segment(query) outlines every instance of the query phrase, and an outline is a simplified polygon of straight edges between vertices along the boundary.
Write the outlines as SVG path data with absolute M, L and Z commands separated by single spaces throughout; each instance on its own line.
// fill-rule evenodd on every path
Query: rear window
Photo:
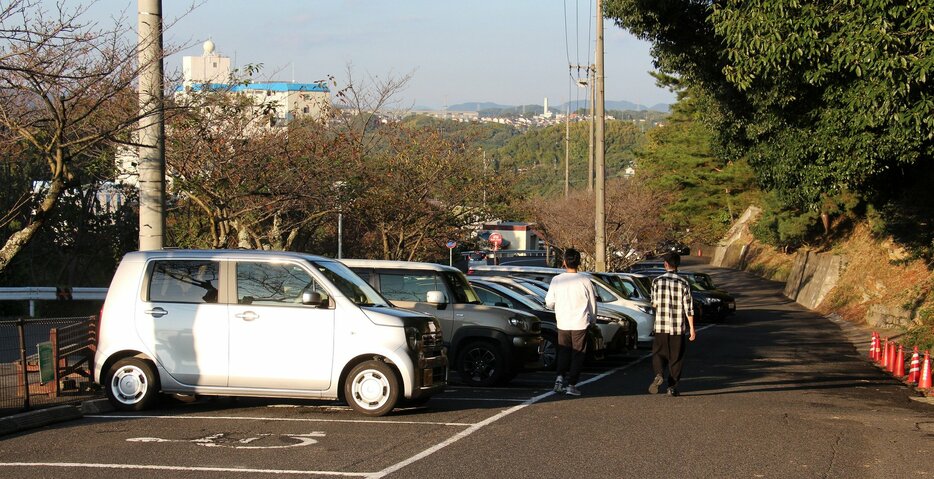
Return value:
M 218 262 L 194 260 L 165 260 L 154 262 L 148 293 L 149 302 L 165 302 L 202 304 L 218 302 L 218 286 L 219 266 Z

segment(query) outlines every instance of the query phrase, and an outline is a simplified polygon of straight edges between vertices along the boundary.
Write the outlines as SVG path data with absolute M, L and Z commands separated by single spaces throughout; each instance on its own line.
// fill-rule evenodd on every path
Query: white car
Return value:
M 211 395 L 343 399 L 357 412 L 375 416 L 387 414 L 401 401 L 422 403 L 446 385 L 447 363 L 439 321 L 428 315 L 394 308 L 365 282 L 342 264 L 327 258 L 297 253 L 237 250 L 164 250 L 129 253 L 123 258 L 112 281 L 102 311 L 94 375 L 118 410 L 139 410 L 151 405 L 159 393 Z

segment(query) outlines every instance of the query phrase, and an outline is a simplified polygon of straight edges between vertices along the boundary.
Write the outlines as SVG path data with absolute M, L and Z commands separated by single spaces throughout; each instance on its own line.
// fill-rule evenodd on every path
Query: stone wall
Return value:
M 829 253 L 814 253 L 810 251 L 802 251 L 797 254 L 784 291 L 785 296 L 810 309 L 816 309 L 827 295 L 836 285 L 846 265 L 846 260 L 845 256 Z
M 731 228 L 717 246 L 715 250 L 710 265 L 720 267 L 738 269 L 744 269 L 745 265 L 745 256 L 749 246 L 753 240 L 752 235 L 749 230 L 750 225 L 756 221 L 761 213 L 761 209 L 754 206 L 750 206 L 746 210 Z

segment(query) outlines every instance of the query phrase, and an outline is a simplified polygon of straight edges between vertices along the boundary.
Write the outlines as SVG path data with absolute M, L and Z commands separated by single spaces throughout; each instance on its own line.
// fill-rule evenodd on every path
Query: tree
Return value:
M 647 135 L 647 140 L 636 152 L 636 171 L 650 187 L 672 194 L 672 200 L 665 209 L 665 218 L 682 241 L 699 241 L 712 244 L 718 241 L 748 204 L 758 200 L 760 194 L 752 171 L 744 159 L 728 160 L 714 153 L 715 135 L 700 121 L 694 99 L 682 91 L 666 125 L 652 130 Z
M 607 184 L 606 210 L 608 257 L 607 269 L 611 271 L 622 269 L 638 260 L 637 251 L 654 251 L 659 243 L 669 237 L 669 229 L 662 217 L 663 210 L 670 199 L 664 192 L 650 187 L 639 177 L 614 179 Z M 539 199 L 528 204 L 529 213 L 546 243 L 561 249 L 572 247 L 578 249 L 589 259 L 595 258 L 594 217 L 595 209 L 593 193 L 578 190 L 572 192 L 568 197 L 554 196 L 545 201 Z
M 344 156 L 351 148 L 345 138 L 327 131 L 322 120 L 293 121 L 285 126 L 269 126 L 269 120 L 275 107 L 252 96 L 233 92 L 230 88 L 212 89 L 205 86 L 192 93 L 178 97 L 183 111 L 170 122 L 166 144 L 166 161 L 177 201 L 170 214 L 171 230 L 180 246 L 217 248 L 230 247 L 288 250 L 303 246 L 295 242 L 307 237 L 328 214 L 337 211 L 335 182 L 347 180 L 341 165 Z M 231 80 L 231 86 L 242 82 Z
M 901 1 L 887 0 L 860 2 L 837 0 L 827 2 L 718 0 L 713 2 L 694 0 L 647 2 L 635 0 L 611 0 L 607 15 L 652 43 L 657 65 L 663 73 L 677 76 L 703 103 L 703 119 L 717 132 L 720 149 L 730 160 L 746 155 L 762 186 L 774 192 L 781 209 L 830 224 L 824 205 L 852 204 L 850 194 L 876 204 L 903 203 L 915 212 L 918 201 L 905 200 L 901 193 L 934 178 L 930 162 L 934 103 L 927 77 L 934 65 L 927 54 L 934 40 L 929 31 L 932 6 L 924 0 Z M 917 212 L 916 223 L 924 223 L 932 208 Z M 930 226 L 921 237 L 931 238 Z
M 13 227 L 2 234 L 3 245 L 0 249 L 0 271 L 4 270 L 16 256 L 48 222 L 68 187 L 88 180 L 89 170 L 115 143 L 125 142 L 141 117 L 133 85 L 140 69 L 136 61 L 136 45 L 126 42 L 128 30 L 122 27 L 104 28 L 81 21 L 86 8 L 81 6 L 68 9 L 62 1 L 49 11 L 39 3 L 27 0 L 13 0 L 0 7 L 0 145 L 5 153 L 3 161 L 15 164 L 34 160 L 45 167 L 32 169 L 34 185 L 23 190 L 24 199 L 13 204 L 16 221 L 6 224 Z
M 420 260 L 441 258 L 446 240 L 465 240 L 471 232 L 470 225 L 490 218 L 492 207 L 506 203 L 511 182 L 508 175 L 484 172 L 481 158 L 470 144 L 449 142 L 435 129 L 411 128 L 398 124 L 390 123 L 381 126 L 377 132 L 381 141 L 380 147 L 361 159 L 360 171 L 364 172 L 360 193 L 352 206 L 350 216 L 363 233 L 359 242 L 363 256 L 387 259 Z M 483 200 L 485 192 L 487 205 Z

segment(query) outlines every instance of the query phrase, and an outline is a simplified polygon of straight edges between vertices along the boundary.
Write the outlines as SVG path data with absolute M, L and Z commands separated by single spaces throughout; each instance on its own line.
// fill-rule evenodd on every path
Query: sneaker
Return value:
M 661 374 L 655 376 L 654 380 L 653 380 L 648 389 L 649 393 L 654 394 L 658 394 L 659 388 L 662 384 L 664 380 Z
M 672 397 L 676 397 L 679 396 L 679 392 L 673 387 L 668 387 L 667 390 L 667 395 Z
M 565 388 L 563 382 L 563 377 L 559 375 L 556 379 L 553 391 L 557 393 L 561 393 L 565 392 Z
M 565 391 L 567 395 L 574 396 L 580 396 L 581 392 L 577 389 L 575 385 L 568 385 Z

